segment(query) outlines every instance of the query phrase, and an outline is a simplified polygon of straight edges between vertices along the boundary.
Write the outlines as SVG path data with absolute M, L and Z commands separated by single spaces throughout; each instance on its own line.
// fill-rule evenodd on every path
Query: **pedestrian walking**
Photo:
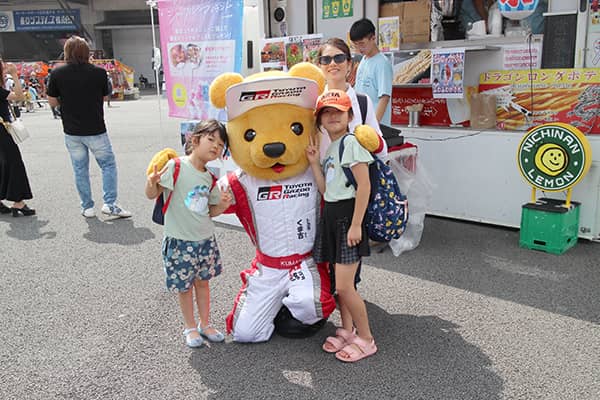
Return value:
M 105 124 L 103 106 L 104 97 L 108 95 L 108 82 L 105 70 L 90 64 L 90 50 L 86 40 L 77 36 L 73 36 L 64 43 L 64 59 L 67 64 L 54 69 L 50 77 L 47 93 L 49 105 L 56 108 L 59 104 L 65 136 L 65 143 L 70 155 L 74 172 L 76 185 L 81 201 L 81 212 L 84 217 L 90 218 L 95 216 L 94 203 L 92 197 L 89 173 L 89 152 L 93 154 L 102 171 L 104 205 L 100 208 L 103 214 L 118 217 L 129 217 L 133 214 L 117 205 L 117 165 Z

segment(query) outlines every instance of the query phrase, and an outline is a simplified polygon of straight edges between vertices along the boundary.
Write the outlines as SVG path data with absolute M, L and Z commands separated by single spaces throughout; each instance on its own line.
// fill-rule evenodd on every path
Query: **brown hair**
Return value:
M 186 138 L 185 149 L 185 154 L 188 155 L 193 151 L 192 142 L 194 138 L 200 138 L 204 136 L 210 135 L 216 132 L 219 137 L 223 142 L 225 144 L 224 153 L 227 151 L 227 145 L 228 143 L 226 129 L 224 125 L 220 122 L 215 119 L 211 119 L 199 122 L 195 127 L 192 133 Z
M 64 59 L 67 63 L 72 64 L 82 64 L 89 63 L 90 53 L 90 49 L 86 41 L 82 38 L 78 36 L 72 36 L 65 42 L 64 49 Z
M 325 46 L 331 46 L 336 48 L 340 50 L 346 55 L 348 60 L 352 59 L 351 58 L 351 53 L 349 47 L 344 40 L 343 40 L 339 38 L 335 37 L 333 38 L 329 38 L 328 40 L 321 44 L 318 51 L 317 58 L 321 56 Z

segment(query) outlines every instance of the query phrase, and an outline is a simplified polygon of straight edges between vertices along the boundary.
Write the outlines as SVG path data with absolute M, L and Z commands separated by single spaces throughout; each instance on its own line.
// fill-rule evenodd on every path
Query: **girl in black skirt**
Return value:
M 370 153 L 362 147 L 353 135 L 348 135 L 348 123 L 352 118 L 352 102 L 344 90 L 329 90 L 320 96 L 317 102 L 316 113 L 317 126 L 326 130 L 331 141 L 321 165 L 319 149 L 312 140 L 306 151 L 319 190 L 323 195 L 325 202 L 317 230 L 313 254 L 315 262 L 327 262 L 334 265 L 342 327 L 336 330 L 336 336 L 328 337 L 323 345 L 323 350 L 329 353 L 335 353 L 338 359 L 345 362 L 354 362 L 374 354 L 377 350 L 370 328 L 365 303 L 355 288 L 354 279 L 361 257 L 369 255 L 368 235 L 363 221 L 369 199 L 370 187 L 368 165 L 373 159 Z M 348 184 L 342 167 L 350 168 L 358 188 Z M 341 158 L 339 152 L 341 140 L 344 140 L 344 151 Z
M 29 216 L 35 214 L 35 210 L 31 209 L 25 204 L 24 200 L 32 199 L 32 195 L 27 175 L 20 151 L 12 137 L 5 128 L 4 124 L 0 124 L 0 200 L 8 200 L 13 202 L 12 207 L 8 207 L 0 201 L 0 213 L 5 214 L 12 213 L 13 217 L 22 215 Z M 11 121 L 11 117 L 9 109 L 9 101 L 22 101 L 24 96 L 15 65 L 0 61 L 0 116 L 3 121 Z M 14 88 L 5 89 L 5 76 L 6 72 L 12 76 L 14 83 Z

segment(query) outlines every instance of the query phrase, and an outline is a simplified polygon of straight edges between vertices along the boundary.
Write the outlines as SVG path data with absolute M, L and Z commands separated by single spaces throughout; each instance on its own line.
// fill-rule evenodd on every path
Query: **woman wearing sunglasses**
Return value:
M 387 145 L 383 139 L 382 135 L 372 102 L 367 95 L 363 95 L 366 99 L 366 116 L 363 118 L 359 104 L 357 94 L 347 80 L 351 70 L 352 63 L 350 50 L 347 44 L 341 38 L 330 38 L 322 44 L 318 51 L 317 58 L 320 67 L 325 76 L 327 84 L 325 91 L 333 89 L 342 90 L 346 92 L 352 103 L 352 112 L 353 116 L 349 123 L 349 132 L 353 132 L 355 127 L 364 123 L 374 128 L 380 136 L 380 141 L 378 149 L 374 153 L 380 158 L 384 158 L 387 154 Z M 322 132 L 320 146 L 322 158 L 330 142 L 327 132 Z

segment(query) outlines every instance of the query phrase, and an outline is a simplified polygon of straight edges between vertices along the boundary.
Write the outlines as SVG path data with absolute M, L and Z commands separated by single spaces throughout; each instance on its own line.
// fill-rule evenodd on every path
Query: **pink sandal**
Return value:
M 345 347 L 336 353 L 336 358 L 341 361 L 350 363 L 355 362 L 372 355 L 377 352 L 377 348 L 373 339 L 370 343 L 361 338 L 356 336 L 349 341 L 349 343 Z M 346 355 L 341 355 L 343 351 Z
M 343 328 L 336 328 L 336 336 L 327 337 L 325 342 L 322 347 L 323 350 L 328 353 L 335 353 L 339 351 L 345 347 L 356 335 L 355 330 L 351 332 Z

